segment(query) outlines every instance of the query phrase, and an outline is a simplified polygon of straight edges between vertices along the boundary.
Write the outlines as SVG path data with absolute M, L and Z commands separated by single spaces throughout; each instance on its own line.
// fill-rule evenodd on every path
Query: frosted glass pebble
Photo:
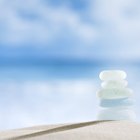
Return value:
M 134 111 L 130 108 L 131 109 L 127 108 L 119 108 L 115 109 L 113 108 L 111 109 L 106 109 L 100 110 L 97 116 L 97 119 L 100 120 L 135 120 L 136 119 L 136 115 Z
M 134 101 L 135 102 L 133 99 L 129 98 L 122 98 L 120 99 L 101 99 L 99 105 L 102 107 L 111 107 L 109 108 L 114 107 L 125 107 L 134 105 Z
M 109 81 L 106 81 L 101 83 L 101 86 L 104 88 L 123 88 L 127 86 L 128 82 L 125 80 L 117 80 L 111 81 L 113 80 Z
M 97 96 L 102 99 L 116 99 L 128 97 L 132 96 L 133 92 L 131 89 L 127 88 L 113 88 L 111 89 L 102 89 L 97 92 Z
M 124 71 L 118 70 L 105 70 L 107 71 L 102 71 L 99 76 L 101 80 L 105 81 L 112 80 L 121 80 L 125 79 L 127 75 L 126 74 Z

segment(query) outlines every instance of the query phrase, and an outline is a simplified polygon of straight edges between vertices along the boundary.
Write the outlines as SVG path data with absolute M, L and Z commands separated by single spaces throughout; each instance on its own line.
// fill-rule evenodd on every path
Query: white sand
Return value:
M 73 124 L 54 125 L 38 126 L 27 128 L 15 130 L 11 130 L 3 132 L 0 132 L 0 140 L 46 140 L 140 140 L 140 124 L 135 122 L 123 121 L 95 121 L 91 122 L 85 122 Z

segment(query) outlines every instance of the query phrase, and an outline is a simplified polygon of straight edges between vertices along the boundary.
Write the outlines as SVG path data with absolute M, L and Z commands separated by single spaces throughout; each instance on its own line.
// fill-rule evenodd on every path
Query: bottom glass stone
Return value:
M 135 120 L 136 119 L 136 115 L 134 111 L 130 108 L 113 108 L 111 109 L 104 109 L 100 110 L 97 116 L 97 119 L 100 120 Z

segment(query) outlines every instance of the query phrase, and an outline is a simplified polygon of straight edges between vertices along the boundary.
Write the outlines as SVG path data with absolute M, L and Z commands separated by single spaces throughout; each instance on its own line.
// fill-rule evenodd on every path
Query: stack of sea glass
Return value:
M 132 97 L 133 93 L 133 92 L 131 89 L 127 88 L 127 81 L 125 80 L 126 76 L 126 74 L 124 71 L 116 70 L 109 70 L 101 72 L 99 76 L 102 81 L 103 81 L 101 85 L 102 88 L 97 92 L 97 94 L 100 100 L 100 106 L 101 108 L 98 114 L 98 120 L 134 120 L 136 115 L 135 114 L 132 107 L 134 103 L 134 101 Z

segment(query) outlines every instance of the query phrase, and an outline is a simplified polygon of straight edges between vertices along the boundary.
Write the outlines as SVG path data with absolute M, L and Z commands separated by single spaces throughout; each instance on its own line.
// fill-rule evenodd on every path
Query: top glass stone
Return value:
M 126 78 L 127 76 L 125 72 L 121 70 L 104 70 L 106 71 L 102 71 L 99 76 L 102 81 L 106 81 L 115 80 L 122 80 Z

